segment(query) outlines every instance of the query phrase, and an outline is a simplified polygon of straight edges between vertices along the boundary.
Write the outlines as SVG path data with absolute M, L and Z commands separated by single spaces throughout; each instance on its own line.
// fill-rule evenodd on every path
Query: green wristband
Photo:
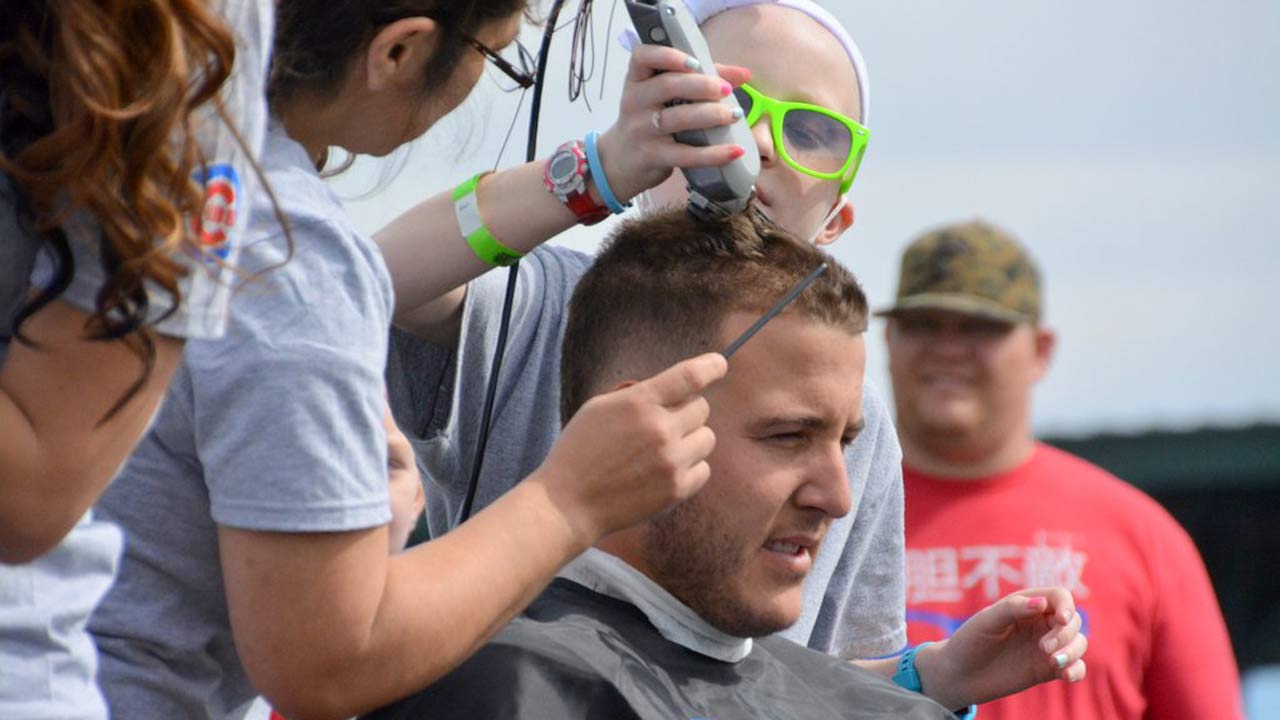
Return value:
M 487 264 L 495 266 L 509 266 L 520 260 L 524 255 L 507 247 L 497 240 L 484 224 L 480 215 L 475 190 L 481 179 L 491 173 L 485 172 L 476 175 L 458 185 L 451 194 L 459 227 L 466 241 L 476 255 Z

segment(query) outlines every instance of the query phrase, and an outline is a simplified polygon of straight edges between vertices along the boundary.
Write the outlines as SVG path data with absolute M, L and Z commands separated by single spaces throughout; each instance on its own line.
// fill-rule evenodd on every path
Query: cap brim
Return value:
M 890 317 L 910 311 L 923 310 L 939 310 L 955 312 L 1010 323 L 1033 322 L 1034 318 L 986 298 L 967 295 L 943 293 L 925 293 L 898 299 L 893 306 L 878 310 L 874 314 L 880 317 Z

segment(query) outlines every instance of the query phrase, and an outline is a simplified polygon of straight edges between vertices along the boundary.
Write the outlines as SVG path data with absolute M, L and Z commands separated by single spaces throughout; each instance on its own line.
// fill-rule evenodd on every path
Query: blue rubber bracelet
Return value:
M 612 213 L 621 214 L 631 207 L 630 203 L 623 204 L 619 202 L 609 185 L 597 148 L 597 140 L 599 135 L 598 131 L 591 131 L 585 137 L 585 149 L 592 178 L 595 180 L 596 187 L 605 203 Z
M 926 642 L 917 646 L 909 648 L 899 657 L 897 671 L 893 677 L 893 682 L 910 691 L 922 694 L 922 685 L 915 664 L 915 656 L 917 651 L 934 643 Z
M 893 677 L 893 682 L 910 691 L 923 694 L 922 686 L 915 663 L 915 657 L 918 650 L 935 643 L 925 642 L 917 646 L 908 648 L 899 658 L 897 671 Z M 957 720 L 973 720 L 977 715 L 977 705 L 971 705 L 964 709 L 953 711 Z

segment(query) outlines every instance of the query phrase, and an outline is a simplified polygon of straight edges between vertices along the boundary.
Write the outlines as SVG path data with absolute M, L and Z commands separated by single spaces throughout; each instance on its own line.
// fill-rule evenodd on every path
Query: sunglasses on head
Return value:
M 814 104 L 782 101 L 768 96 L 748 84 L 744 84 L 735 90 L 735 96 L 743 110 L 748 126 L 753 126 L 764 116 L 768 114 L 774 147 L 783 161 L 799 172 L 822 179 L 841 181 L 841 193 L 848 191 L 856 174 L 869 139 L 869 130 L 857 122 L 839 113 Z

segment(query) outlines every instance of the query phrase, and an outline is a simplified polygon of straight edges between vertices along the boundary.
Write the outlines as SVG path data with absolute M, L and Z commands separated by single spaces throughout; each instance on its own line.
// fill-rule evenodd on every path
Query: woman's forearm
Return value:
M 407 211 L 375 235 L 391 273 L 396 295 L 395 323 L 403 329 L 445 345 L 457 323 L 451 323 L 462 305 L 464 284 L 493 268 L 476 256 L 463 237 L 456 218 L 451 190 L 433 196 Z M 483 222 L 503 245 L 525 254 L 576 223 L 576 218 L 542 183 L 543 159 L 488 176 L 476 187 L 477 201 Z
M 695 71 L 684 54 L 670 48 L 643 45 L 633 52 L 615 124 L 598 137 L 600 166 L 591 172 L 603 172 L 618 201 L 624 203 L 668 178 L 675 168 L 720 166 L 740 156 L 744 149 L 731 145 L 696 147 L 677 143 L 667 130 L 655 127 L 653 117 L 676 99 L 682 100 L 677 119 L 683 129 L 719 127 L 735 121 L 733 110 L 719 101 L 731 92 L 731 87 L 750 78 L 745 68 L 719 66 L 720 77 Z M 438 344 L 454 344 L 466 283 L 493 268 L 475 255 L 463 237 L 457 221 L 451 189 L 424 200 L 374 235 L 392 273 L 396 296 L 395 323 L 402 328 Z M 475 189 L 480 218 L 499 242 L 516 252 L 526 253 L 577 223 L 577 217 L 542 183 L 546 158 L 486 177 Z M 587 187 L 597 205 L 602 204 L 596 178 L 588 176 Z

